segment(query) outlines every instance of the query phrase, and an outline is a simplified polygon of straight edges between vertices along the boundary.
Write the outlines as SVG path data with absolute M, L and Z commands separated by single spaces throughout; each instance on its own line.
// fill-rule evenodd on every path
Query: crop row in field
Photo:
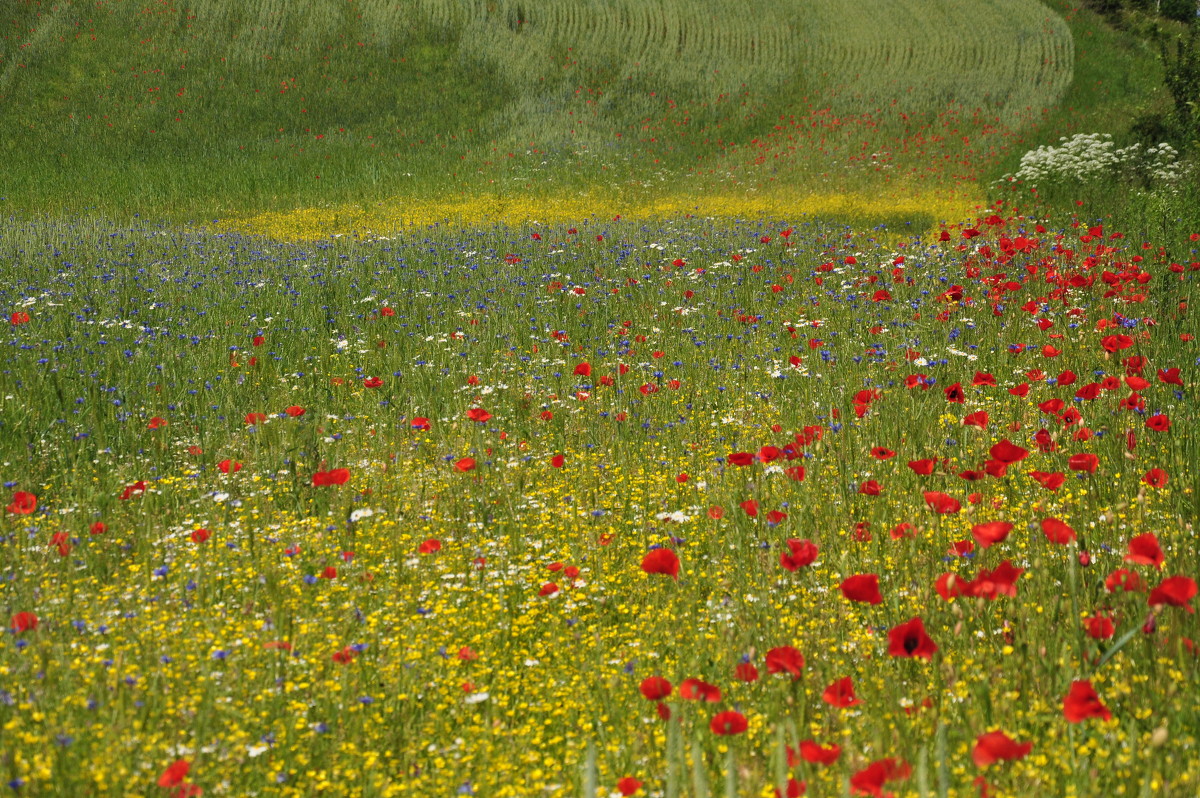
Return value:
M 1003 4 L 889 2 L 872 4 L 767 2 L 541 3 L 284 3 L 275 1 L 144 6 L 122 1 L 97 6 L 65 1 L 47 9 L 28 1 L 8 6 L 0 40 L 0 118 L 12 134 L 0 142 L 0 150 L 14 165 L 0 195 L 25 205 L 36 197 L 73 207 L 154 204 L 171 208 L 209 207 L 271 210 L 332 197 L 344 202 L 537 185 L 546 192 L 605 186 L 653 188 L 674 174 L 702 175 L 706 190 L 723 181 L 756 188 L 783 181 L 792 189 L 820 182 L 822 193 L 869 190 L 903 172 L 906 178 L 971 180 L 1008 137 L 1056 101 L 1072 76 L 1072 42 L 1062 20 L 1032 0 Z

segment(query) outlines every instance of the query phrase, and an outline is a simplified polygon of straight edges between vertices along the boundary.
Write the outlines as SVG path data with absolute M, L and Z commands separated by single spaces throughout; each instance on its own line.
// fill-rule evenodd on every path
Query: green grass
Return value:
M 27 0 L 5 6 L 0 53 L 0 121 L 8 132 L 0 149 L 9 164 L 0 187 L 8 208 L 151 214 L 185 221 L 240 212 L 459 194 L 502 193 L 509 185 L 530 192 L 572 194 L 600 185 L 660 193 L 688 187 L 765 191 L 802 182 L 868 193 L 888 184 L 959 182 L 968 186 L 1004 145 L 1003 138 L 1052 105 L 1069 79 L 1072 43 L 1061 20 L 1029 0 L 1002 9 L 967 3 L 894 0 L 870 8 L 838 0 L 804 4 L 758 0 L 754 3 L 493 4 L 473 8 L 447 3 L 261 3 L 242 7 L 203 1 L 185 7 L 63 2 L 49 8 Z
M 1058 107 L 1046 115 L 1042 123 L 1019 133 L 1005 156 L 993 163 L 990 179 L 1016 170 L 1023 151 L 1079 133 L 1109 133 L 1121 147 L 1137 140 L 1136 124 L 1146 116 L 1168 112 L 1172 101 L 1163 84 L 1163 68 L 1156 43 L 1141 29 L 1116 30 L 1085 6 L 1056 0 L 1047 4 L 1064 15 L 1076 42 L 1075 78 Z M 1165 247 L 1169 258 L 1187 262 L 1196 260 L 1197 248 L 1190 235 L 1200 232 L 1200 205 L 1197 201 L 1197 182 L 1194 164 L 1192 173 L 1174 186 L 1154 185 L 1144 179 L 1118 174 L 1092 181 L 1038 186 L 1037 196 L 1030 195 L 1029 186 L 993 189 L 992 195 L 1036 215 L 1062 216 L 1073 213 L 1087 222 L 1115 224 L 1135 238 Z M 1161 19 L 1158 24 L 1167 36 L 1180 33 L 1184 27 Z

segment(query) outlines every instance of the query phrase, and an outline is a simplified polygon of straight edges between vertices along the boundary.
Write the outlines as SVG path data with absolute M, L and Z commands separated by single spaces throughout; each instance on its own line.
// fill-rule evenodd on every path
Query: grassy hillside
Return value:
M 1111 134 L 1113 150 L 1138 144 L 1144 149 L 1169 137 L 1153 120 L 1161 119 L 1171 111 L 1172 99 L 1164 84 L 1164 67 L 1153 33 L 1156 29 L 1169 41 L 1186 33 L 1185 26 L 1168 18 L 1140 15 L 1111 19 L 1066 0 L 1049 0 L 1048 5 L 1063 15 L 1076 43 L 1075 78 L 1059 104 L 1037 124 L 1015 134 L 1009 151 L 994 163 L 986 180 L 990 183 L 1004 174 L 1017 172 L 1022 153 L 1043 145 L 1059 145 L 1061 138 L 1084 134 Z M 991 196 L 1034 215 L 1068 219 L 1073 215 L 1092 224 L 1117 225 L 1134 239 L 1157 242 L 1167 260 L 1196 261 L 1198 255 L 1194 235 L 1200 232 L 1200 181 L 1185 165 L 1181 179 L 1170 182 L 1152 180 L 1144 168 L 1110 169 L 1085 179 L 1068 179 L 1042 182 L 1035 187 L 1023 182 L 1012 186 L 992 183 Z
M 1074 44 L 1063 19 L 1032 0 L 994 6 L 956 0 L 892 0 L 866 5 L 845 0 L 728 2 L 452 3 L 433 0 L 285 3 L 47 3 L 22 0 L 0 11 L 0 121 L 8 133 L 0 148 L 8 165 L 0 192 L 8 208 L 131 212 L 179 218 L 404 198 L 505 196 L 513 192 L 563 195 L 601 188 L 648 197 L 684 190 L 843 192 L 894 186 L 974 184 L 980 170 L 1005 150 L 1007 138 L 1052 107 L 1071 81 Z

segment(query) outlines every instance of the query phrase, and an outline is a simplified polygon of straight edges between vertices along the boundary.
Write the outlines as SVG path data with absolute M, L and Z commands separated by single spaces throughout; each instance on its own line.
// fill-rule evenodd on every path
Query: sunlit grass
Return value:
M 986 211 L 945 232 L 832 225 L 804 218 L 626 217 L 599 206 L 577 220 L 530 225 L 410 224 L 393 237 L 279 238 L 155 227 L 16 220 L 0 235 L 0 253 L 16 266 L 6 367 L 0 371 L 0 454 L 9 505 L 0 529 L 0 599 L 10 631 L 0 647 L 0 717 L 8 776 L 24 793 L 160 795 L 188 783 L 211 795 L 575 795 L 592 783 L 606 796 L 637 779 L 644 795 L 765 794 L 791 776 L 815 795 L 837 795 L 883 771 L 897 794 L 977 795 L 980 777 L 994 794 L 1194 794 L 1195 616 L 1148 591 L 1198 574 L 1194 526 L 1200 492 L 1195 425 L 1194 271 L 1124 238 Z M 980 736 L 997 730 L 1033 747 L 1019 759 L 978 766 Z M 891 631 L 918 617 L 937 648 L 914 658 L 896 656 Z M 1098 716 L 1070 722 L 1064 699 L 1087 680 L 1112 719 Z M 842 748 L 832 765 L 787 758 L 785 748 L 809 739 Z M 846 600 L 843 583 L 852 575 L 878 575 L 879 602 Z M 1162 558 L 1127 561 L 1134 538 L 1152 533 Z M 713 718 L 730 711 L 746 719 L 744 734 L 714 735 Z M 641 691 L 654 675 L 673 682 L 662 710 Z M 994 476 L 991 470 L 1007 439 L 1029 453 Z M 834 707 L 825 692 L 846 677 L 859 704 Z M 676 552 L 677 577 L 647 563 L 656 546 Z M 995 520 L 1013 527 L 985 549 L 979 525 Z M 818 548 L 806 565 L 783 566 L 806 539 Z M 777 663 L 790 648 L 805 657 L 797 678 Z M 1091 618 L 1110 619 L 1112 636 L 1089 637 Z M 691 700 L 693 678 L 714 702 Z

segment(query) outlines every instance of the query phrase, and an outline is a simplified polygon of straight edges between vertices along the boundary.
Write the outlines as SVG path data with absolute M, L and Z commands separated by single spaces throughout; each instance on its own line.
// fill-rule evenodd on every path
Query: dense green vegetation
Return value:
M 726 2 L 584 3 L 317 2 L 293 4 L 39 2 L 7 3 L 0 25 L 0 121 L 7 168 L 0 193 L 9 208 L 95 210 L 186 218 L 307 205 L 506 191 L 574 193 L 601 186 L 652 193 L 721 185 L 761 190 L 773 183 L 818 183 L 834 190 L 875 190 L 880 182 L 971 183 L 985 164 L 1007 146 L 1006 137 L 1049 109 L 1071 80 L 1072 40 L 1061 18 L 1031 0 L 994 7 L 955 1 L 890 0 L 867 7 L 844 0 Z
M 1196 260 L 1196 245 L 1190 236 L 1200 230 L 1200 185 L 1195 164 L 1198 141 L 1178 112 L 1182 101 L 1177 74 L 1195 68 L 1194 40 L 1200 21 L 1187 26 L 1167 16 L 1153 14 L 1154 3 L 1096 4 L 1079 5 L 1063 0 L 1051 0 L 1050 4 L 1064 16 L 1076 41 L 1075 79 L 1059 105 L 1045 116 L 1042 123 L 1023 133 L 1015 146 L 993 164 L 988 182 L 1018 171 L 1023 153 L 1038 146 L 1059 145 L 1062 138 L 1085 134 L 1111 135 L 1113 150 L 1137 146 L 1144 150 L 1168 142 L 1179 154 L 1178 179 L 1167 181 L 1155 179 L 1144 158 L 1131 158 L 1128 163 L 1074 177 L 1013 185 L 992 181 L 992 196 L 1033 214 L 1119 224 L 1131 236 L 1163 245 L 1173 259 Z M 1103 154 L 1101 149 L 1083 147 L 1090 155 Z

